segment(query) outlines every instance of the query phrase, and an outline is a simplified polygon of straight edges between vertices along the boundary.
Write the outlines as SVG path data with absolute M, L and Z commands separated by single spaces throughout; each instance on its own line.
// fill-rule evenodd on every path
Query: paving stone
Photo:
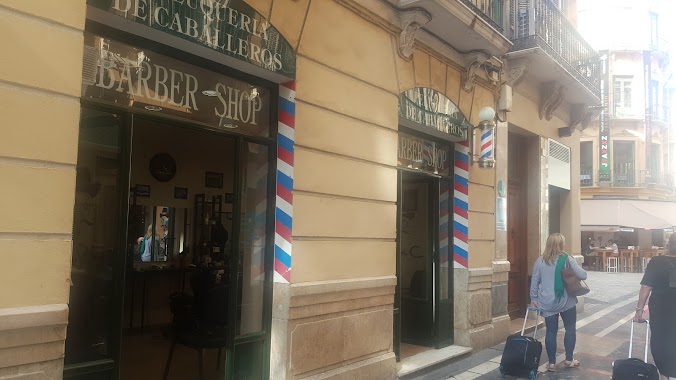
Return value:
M 544 372 L 539 374 L 538 379 L 543 380 L 607 380 L 611 377 L 613 360 L 628 358 L 630 321 L 625 322 L 602 337 L 596 335 L 631 314 L 635 306 L 634 302 L 630 302 L 592 321 L 578 329 L 575 356 L 582 364 L 580 368 L 571 369 L 565 368 L 562 361 L 558 363 L 558 371 L 553 373 Z M 642 274 L 625 273 L 613 274 L 590 272 L 587 282 L 591 290 L 585 301 L 585 312 L 578 315 L 578 321 L 615 306 L 622 302 L 638 295 Z M 473 353 L 469 356 L 435 372 L 420 378 L 425 380 L 452 379 L 462 380 L 469 379 L 491 380 L 502 379 L 517 379 L 509 376 L 502 376 L 496 366 L 504 348 L 504 343 L 488 349 Z M 645 325 L 636 326 L 633 357 L 642 358 L 645 341 Z M 564 333 L 563 324 L 559 322 L 560 330 L 557 336 L 557 357 L 562 358 L 564 353 L 563 339 Z M 537 337 L 543 342 L 543 352 L 540 364 L 547 364 L 547 357 L 544 346 L 544 332 Z M 649 356 L 649 363 L 653 358 Z

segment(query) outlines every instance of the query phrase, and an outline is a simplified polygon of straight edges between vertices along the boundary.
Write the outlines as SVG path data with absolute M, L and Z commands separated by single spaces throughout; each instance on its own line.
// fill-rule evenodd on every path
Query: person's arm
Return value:
M 643 317 L 644 308 L 650 294 L 652 290 L 652 287 L 645 285 L 641 285 L 639 293 L 639 298 L 638 303 L 636 307 L 636 312 L 633 320 L 636 322 L 642 321 Z
M 535 262 L 532 275 L 530 293 L 531 303 L 533 307 L 538 307 L 538 296 L 540 281 L 541 280 L 540 273 L 540 258 Z
M 577 278 L 581 280 L 586 280 L 587 278 L 587 272 L 581 267 L 579 265 L 575 259 L 571 256 L 569 254 L 569 258 L 568 258 L 570 266 L 574 273 Z
M 653 288 L 658 285 L 658 277 L 660 270 L 660 259 L 656 258 L 651 259 L 646 268 L 641 283 L 641 287 L 639 291 L 639 299 L 636 308 L 636 313 L 634 317 L 634 321 L 639 322 L 643 319 L 643 312 L 644 308 Z

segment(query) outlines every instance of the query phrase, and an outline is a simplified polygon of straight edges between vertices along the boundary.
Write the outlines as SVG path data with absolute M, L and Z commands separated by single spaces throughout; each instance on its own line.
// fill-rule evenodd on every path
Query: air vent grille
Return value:
M 554 140 L 550 139 L 549 142 L 549 156 L 553 158 L 557 159 L 570 165 L 570 148 Z

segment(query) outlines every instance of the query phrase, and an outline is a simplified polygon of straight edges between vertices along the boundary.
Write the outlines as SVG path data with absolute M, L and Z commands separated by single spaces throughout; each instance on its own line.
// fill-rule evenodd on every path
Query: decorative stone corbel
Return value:
M 587 128 L 591 122 L 592 116 L 592 112 L 589 111 L 589 107 L 586 105 L 581 103 L 577 103 L 572 105 L 570 115 L 570 121 L 568 127 L 572 130 L 576 129 L 579 125 L 579 130 L 581 131 Z
M 585 130 L 591 123 L 591 121 L 599 117 L 603 109 L 601 105 L 592 106 L 588 106 L 581 103 L 577 103 L 572 105 L 570 115 L 570 120 L 569 127 L 571 130 L 578 129 L 581 131 Z
M 528 66 L 524 64 L 518 64 L 520 65 L 509 66 L 507 72 L 507 84 L 512 87 L 514 87 L 520 83 L 525 77 L 528 71 Z
M 473 90 L 475 83 L 476 70 L 490 58 L 490 54 L 483 51 L 473 51 L 464 55 L 465 63 L 465 71 L 462 75 L 463 89 L 468 92 L 470 92 Z
M 563 87 L 554 81 L 541 84 L 540 93 L 540 97 L 539 118 L 541 119 L 551 120 L 556 109 L 562 104 L 564 98 Z
M 400 12 L 400 25 L 402 30 L 399 37 L 399 52 L 402 57 L 409 59 L 412 57 L 414 50 L 415 33 L 423 26 L 431 20 L 431 15 L 422 9 L 413 9 Z

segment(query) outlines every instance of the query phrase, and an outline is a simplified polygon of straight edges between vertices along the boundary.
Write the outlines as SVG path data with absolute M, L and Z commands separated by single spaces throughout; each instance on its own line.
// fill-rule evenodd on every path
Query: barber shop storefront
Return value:
M 34 1 L 0 2 L 0 23 L 7 31 L 6 54 L 13 59 L 0 64 L 0 120 L 4 127 L 0 145 L 0 210 L 0 253 L 6 257 L 0 275 L 9 285 L 0 298 L 0 380 L 38 377 L 99 380 L 202 379 L 235 380 L 329 378 L 391 379 L 410 374 L 418 353 L 439 357 L 449 350 L 458 355 L 505 339 L 509 320 L 500 309 L 492 310 L 492 288 L 507 279 L 496 248 L 496 175 L 492 131 L 495 113 L 482 117 L 483 109 L 495 106 L 496 83 L 482 67 L 488 57 L 482 52 L 464 54 L 436 34 L 400 22 L 419 24 L 420 9 L 396 9 L 387 2 L 280 0 L 67 0 L 34 6 Z M 444 25 L 452 19 L 448 14 L 429 25 Z M 495 70 L 501 62 L 492 59 L 487 70 Z
M 397 275 L 398 279 L 395 301 L 394 326 L 394 347 L 400 360 L 430 348 L 441 348 L 453 344 L 453 321 L 454 201 L 455 144 L 468 139 L 468 121 L 453 102 L 441 93 L 429 88 L 414 88 L 399 95 L 398 196 Z M 457 259 L 466 263 L 466 255 L 457 250 Z M 466 188 L 466 179 L 458 177 L 459 185 Z M 462 231 L 462 224 L 460 220 L 458 226 Z
M 294 50 L 263 17 L 242 1 L 206 2 L 146 0 L 88 1 L 82 76 L 81 110 L 76 181 L 69 322 L 66 344 L 64 377 L 76 379 L 126 379 L 159 378 L 170 379 L 207 378 L 268 379 L 270 341 L 274 226 L 275 166 L 279 85 L 269 80 L 295 76 Z

